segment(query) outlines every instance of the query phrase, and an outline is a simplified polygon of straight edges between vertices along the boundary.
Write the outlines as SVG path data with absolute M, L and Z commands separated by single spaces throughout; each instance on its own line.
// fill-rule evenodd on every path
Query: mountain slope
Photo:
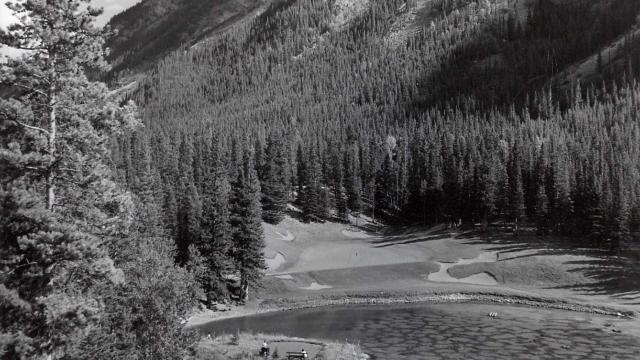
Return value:
M 144 0 L 131 8 L 113 17 L 109 23 L 112 28 L 117 31 L 117 35 L 111 38 L 107 44 L 111 50 L 109 59 L 113 66 L 112 73 L 119 73 L 127 70 L 136 71 L 148 69 L 155 62 L 182 45 L 190 45 L 205 37 L 226 29 L 230 26 L 246 17 L 257 9 L 263 4 L 265 0 Z
M 180 162 L 200 168 L 210 147 L 227 161 L 232 180 L 241 164 L 242 148 L 254 149 L 258 164 L 265 164 L 268 142 L 283 138 L 285 150 L 278 152 L 290 182 L 306 190 L 301 193 L 292 187 L 288 192 L 302 194 L 301 204 L 340 203 L 341 208 L 403 221 L 437 222 L 486 221 L 500 217 L 508 222 L 525 216 L 534 221 L 544 214 L 553 213 L 545 231 L 578 234 L 602 244 L 626 241 L 626 224 L 635 224 L 632 231 L 640 230 L 640 200 L 634 195 L 628 204 L 625 195 L 640 193 L 640 156 L 634 98 L 637 89 L 623 82 L 622 72 L 601 73 L 607 84 L 616 81 L 625 89 L 620 93 L 584 85 L 585 101 L 574 93 L 577 87 L 562 88 L 555 79 L 564 70 L 597 53 L 617 39 L 625 38 L 620 63 L 631 63 L 627 77 L 640 77 L 640 55 L 631 34 L 640 10 L 640 3 L 623 0 L 584 0 L 488 1 L 452 0 L 416 1 L 409 5 L 403 0 L 368 0 L 348 17 L 340 16 L 343 1 L 303 0 L 282 0 L 271 2 L 265 11 L 236 30 L 194 48 L 169 54 L 143 78 L 131 97 L 142 107 L 146 135 L 159 173 L 168 180 L 166 206 L 170 208 L 186 182 L 176 170 Z M 118 160 L 128 181 L 132 181 L 129 154 Z M 595 231 L 604 227 L 619 234 L 596 239 Z M 306 210 L 316 219 L 328 214 L 317 206 Z M 194 170 L 194 184 L 206 183 L 204 173 Z M 183 160 L 166 158 L 165 154 L 184 152 Z M 389 34 L 401 34 L 397 42 L 388 41 Z M 407 26 L 397 23 L 401 17 L 409 20 Z M 124 155 L 132 147 L 123 142 Z

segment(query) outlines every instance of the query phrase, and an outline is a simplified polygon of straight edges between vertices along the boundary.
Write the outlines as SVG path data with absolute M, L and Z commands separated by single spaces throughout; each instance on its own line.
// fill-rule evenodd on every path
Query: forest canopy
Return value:
M 535 1 L 524 15 L 512 7 L 513 2 L 485 1 L 436 1 L 432 6 L 428 23 L 398 41 L 392 39 L 398 20 L 413 10 L 401 1 L 371 0 L 371 7 L 342 29 L 333 25 L 337 10 L 331 1 L 276 1 L 255 20 L 191 50 L 175 52 L 159 63 L 130 97 L 142 105 L 145 129 L 132 138 L 121 139 L 116 146 L 116 161 L 122 181 L 135 187 L 139 158 L 132 149 L 148 146 L 158 181 L 158 196 L 176 240 L 186 250 L 198 231 L 189 223 L 202 224 L 201 211 L 187 216 L 180 199 L 206 199 L 213 173 L 233 183 L 248 151 L 253 152 L 260 185 L 264 220 L 276 222 L 283 216 L 286 202 L 298 203 L 307 221 L 346 220 L 348 214 L 365 213 L 393 224 L 524 222 L 536 226 L 540 234 L 556 234 L 583 239 L 584 244 L 614 251 L 634 243 L 640 223 L 637 98 L 638 39 L 628 34 L 640 9 L 640 3 L 625 1 Z M 580 81 L 568 81 L 564 71 L 589 56 L 597 56 L 597 69 Z M 614 58 L 602 59 L 601 48 L 618 38 L 624 44 Z M 180 235 L 183 228 L 193 232 L 187 238 Z

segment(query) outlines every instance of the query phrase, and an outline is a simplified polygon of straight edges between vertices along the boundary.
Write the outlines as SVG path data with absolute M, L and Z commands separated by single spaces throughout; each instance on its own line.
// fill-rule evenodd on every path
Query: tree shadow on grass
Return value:
M 475 230 L 467 232 L 456 238 L 467 239 L 466 244 L 475 245 L 483 245 L 486 250 L 498 252 L 499 261 L 513 260 L 539 256 L 561 256 L 565 255 L 583 257 L 564 261 L 564 265 L 568 267 L 567 271 L 580 274 L 590 281 L 586 283 L 551 287 L 557 289 L 569 289 L 585 295 L 607 295 L 619 300 L 621 304 L 634 305 L 640 305 L 640 254 L 629 251 L 618 256 L 608 251 L 593 247 L 585 246 L 583 239 L 554 236 L 543 237 L 527 230 L 516 237 L 508 226 L 506 227 L 494 227 L 488 230 Z
M 566 261 L 566 264 L 576 267 L 569 272 L 578 272 L 593 281 L 591 283 L 562 286 L 555 287 L 569 289 L 585 294 L 594 295 L 609 295 L 619 300 L 622 304 L 633 305 L 640 305 L 640 261 L 631 257 L 614 257 L 609 256 L 585 260 Z
M 436 226 L 434 227 L 426 227 L 418 229 L 414 227 L 400 227 L 389 230 L 381 236 L 371 241 L 371 243 L 377 248 L 381 248 L 399 245 L 418 243 L 443 239 L 453 237 L 451 230 L 441 226 Z
M 606 256 L 610 253 L 600 249 L 586 246 L 579 239 L 567 237 L 553 236 L 542 237 L 531 230 L 520 231 L 518 235 L 514 235 L 513 230 L 507 226 L 501 227 L 493 227 L 488 230 L 471 230 L 455 237 L 459 239 L 466 239 L 466 244 L 475 245 L 485 245 L 486 250 L 497 251 L 503 259 L 515 259 L 535 256 L 550 255 L 566 255 L 600 257 Z M 509 255 L 524 252 L 524 254 L 509 256 Z
M 386 237 L 372 241 L 376 248 L 381 248 L 399 245 L 411 244 L 424 242 L 438 240 L 447 238 L 451 238 L 451 234 L 433 234 L 435 235 L 417 236 L 413 236 L 409 235 L 392 237 Z

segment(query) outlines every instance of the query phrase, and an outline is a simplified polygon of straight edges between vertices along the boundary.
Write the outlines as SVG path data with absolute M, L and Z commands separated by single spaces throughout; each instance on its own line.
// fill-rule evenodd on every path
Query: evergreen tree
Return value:
M 303 211 L 303 215 L 307 221 L 325 219 L 328 215 L 326 195 L 327 195 L 322 183 L 322 169 L 317 154 L 312 149 L 303 168 L 302 179 L 302 188 L 300 191 L 300 197 L 299 202 Z
M 630 210 L 628 196 L 625 190 L 625 185 L 623 173 L 619 173 L 616 188 L 616 192 L 614 197 L 613 208 L 611 219 L 611 228 L 609 232 L 611 235 L 611 240 L 609 245 L 610 251 L 620 253 L 620 251 L 626 244 L 630 237 L 630 229 L 629 225 L 630 221 Z
M 362 209 L 362 180 L 360 176 L 360 164 L 357 146 L 354 145 L 349 147 L 345 155 L 345 183 L 348 209 L 355 214 L 358 214 Z
M 333 172 L 331 177 L 333 180 L 332 189 L 338 221 L 347 221 L 348 210 L 347 207 L 347 198 L 345 193 L 344 180 L 344 171 L 341 157 L 339 151 L 335 151 L 332 156 L 332 160 L 331 167 Z
M 158 173 L 153 167 L 149 144 L 145 139 L 141 139 L 139 150 L 134 158 L 136 161 L 136 176 L 131 188 L 136 198 L 134 201 L 138 207 L 138 220 L 141 233 L 151 236 L 164 236 L 165 232 L 162 227 L 163 220 L 162 205 L 162 196 L 163 194 Z
M 89 0 L 8 2 L 19 22 L 5 31 L 0 30 L 0 43 L 28 51 L 20 58 L 7 60 L 0 68 L 0 83 L 20 92 L 14 99 L 0 99 L 0 285 L 0 353 L 4 359 L 58 358 L 69 353 L 86 332 L 100 317 L 102 306 L 93 296 L 96 286 L 122 281 L 106 251 L 118 235 L 126 233 L 131 206 L 130 199 L 118 189 L 106 164 L 110 161 L 107 146 L 109 139 L 138 124 L 133 105 L 121 107 L 110 99 L 105 84 L 89 81 L 84 74 L 89 69 L 104 68 L 101 33 L 93 24 L 93 19 L 101 12 L 87 7 Z
M 287 206 L 289 183 L 287 160 L 284 145 L 280 136 L 276 135 L 272 135 L 268 140 L 265 155 L 263 170 L 263 175 L 261 183 L 262 187 L 262 206 L 263 212 L 262 214 L 264 221 L 273 224 L 279 223 L 284 217 Z
M 264 247 L 263 231 L 261 221 L 262 216 L 260 202 L 260 185 L 255 167 L 254 153 L 251 149 L 244 152 L 243 166 L 238 170 L 238 176 L 233 185 L 233 191 L 231 213 L 231 223 L 233 233 L 231 255 L 234 261 L 236 268 L 239 273 L 242 292 L 242 298 L 246 301 L 249 295 L 249 287 L 258 285 L 266 267 L 263 253 Z
M 547 198 L 544 182 L 539 183 L 539 184 L 536 196 L 536 216 L 538 228 L 541 231 L 543 238 L 548 228 L 548 216 L 549 212 L 548 203 L 548 196 Z
M 149 236 L 135 228 L 129 236 L 127 245 L 117 259 L 125 281 L 111 286 L 100 286 L 96 291 L 104 307 L 99 320 L 67 355 L 68 358 L 78 359 L 123 360 L 134 358 L 148 360 L 159 359 L 186 360 L 197 344 L 198 337 L 195 332 L 184 329 L 183 319 L 190 315 L 202 297 L 202 291 L 197 284 L 194 274 L 174 263 L 175 246 L 170 238 Z
M 191 180 L 187 184 L 181 183 L 180 188 L 181 196 L 177 211 L 177 228 L 175 241 L 177 249 L 176 260 L 179 264 L 184 265 L 189 261 L 190 255 L 189 249 L 191 245 L 198 244 L 201 238 L 201 225 L 202 207 L 196 187 Z
M 391 157 L 391 154 L 387 154 L 384 161 L 381 169 L 378 174 L 376 184 L 376 194 L 375 199 L 376 205 L 376 209 L 379 214 L 383 214 L 390 217 L 396 214 L 399 209 L 397 202 L 396 192 L 397 180 L 396 164 Z
M 509 205 L 509 216 L 515 223 L 515 234 L 518 235 L 518 222 L 522 219 L 525 214 L 525 203 L 522 176 L 522 172 L 520 164 L 517 159 L 511 159 L 511 170 L 509 176 L 510 184 Z
M 189 261 L 190 255 L 189 247 L 199 243 L 201 237 L 202 205 L 198 191 L 193 179 L 193 147 L 189 139 L 184 135 L 180 147 L 179 177 L 178 186 L 179 196 L 177 209 L 176 234 L 175 240 L 177 249 L 176 258 L 178 264 L 185 265 Z
M 552 194 L 553 205 L 551 211 L 551 217 L 556 233 L 561 234 L 568 234 L 570 229 L 569 228 L 572 211 L 572 201 L 570 189 L 570 184 L 568 174 L 569 166 L 563 158 L 558 156 L 554 159 L 552 181 L 553 196 Z
M 496 199 L 497 195 L 496 192 L 497 188 L 496 169 L 496 161 L 489 161 L 487 165 L 481 167 L 478 180 L 480 189 L 479 192 L 479 200 L 480 206 L 479 217 L 483 224 L 488 224 L 495 214 L 496 210 Z
M 547 195 L 546 182 L 546 168 L 545 147 L 543 146 L 537 162 L 535 172 L 536 180 L 535 185 L 536 189 L 535 204 L 535 215 L 538 228 L 542 235 L 544 237 L 549 226 L 549 200 Z
M 209 180 L 205 185 L 203 196 L 202 237 L 198 249 L 206 267 L 206 274 L 204 274 L 203 285 L 209 300 L 218 300 L 227 296 L 224 281 L 224 274 L 229 271 L 230 265 L 227 257 L 231 245 L 230 204 L 231 187 L 228 181 L 226 167 L 217 151 L 213 163 L 213 172 L 208 175 Z

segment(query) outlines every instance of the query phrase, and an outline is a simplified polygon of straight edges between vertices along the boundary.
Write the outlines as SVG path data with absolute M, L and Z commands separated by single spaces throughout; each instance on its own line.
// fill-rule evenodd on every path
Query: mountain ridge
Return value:
M 143 72 L 149 69 L 156 62 L 172 51 L 176 50 L 183 46 L 189 46 L 214 33 L 226 30 L 232 25 L 250 14 L 264 4 L 265 0 L 144 0 L 127 10 L 113 17 L 108 24 L 117 33 L 108 40 L 107 45 L 110 49 L 110 54 L 108 58 L 112 65 L 111 77 L 120 74 Z
M 248 0 L 209 0 L 205 1 L 187 0 L 144 0 L 129 9 L 113 17 L 108 24 L 117 32 L 107 43 L 111 51 L 109 59 L 113 66 L 109 79 L 125 78 L 119 85 L 130 83 L 131 77 L 137 78 L 170 53 L 181 48 L 192 50 L 210 44 L 211 40 L 240 28 L 246 28 L 273 3 L 281 3 L 291 7 L 296 1 Z M 469 7 L 481 8 L 499 7 L 510 10 L 520 25 L 526 22 L 535 1 L 531 0 L 474 1 L 464 0 L 446 1 L 438 0 L 411 0 L 401 3 L 393 20 L 393 24 L 384 38 L 392 47 L 400 46 L 426 26 L 432 26 L 434 21 L 443 13 L 445 6 L 454 12 Z M 596 72 L 604 67 L 618 64 L 617 53 L 626 37 L 638 35 L 638 20 L 633 27 L 601 49 L 596 49 L 585 57 L 561 70 L 554 77 L 549 79 L 567 86 L 578 81 L 595 81 L 598 77 Z M 333 12 L 332 19 L 326 26 L 332 31 L 342 31 L 371 8 L 371 0 L 332 0 L 330 4 Z M 296 57 L 302 56 L 313 50 L 327 39 L 324 33 L 316 35 L 316 39 Z M 592 11 L 599 11 L 608 1 L 601 0 L 591 3 Z M 553 5 L 560 6 L 570 2 L 543 0 Z M 601 67 L 594 66 L 597 56 L 601 57 Z

